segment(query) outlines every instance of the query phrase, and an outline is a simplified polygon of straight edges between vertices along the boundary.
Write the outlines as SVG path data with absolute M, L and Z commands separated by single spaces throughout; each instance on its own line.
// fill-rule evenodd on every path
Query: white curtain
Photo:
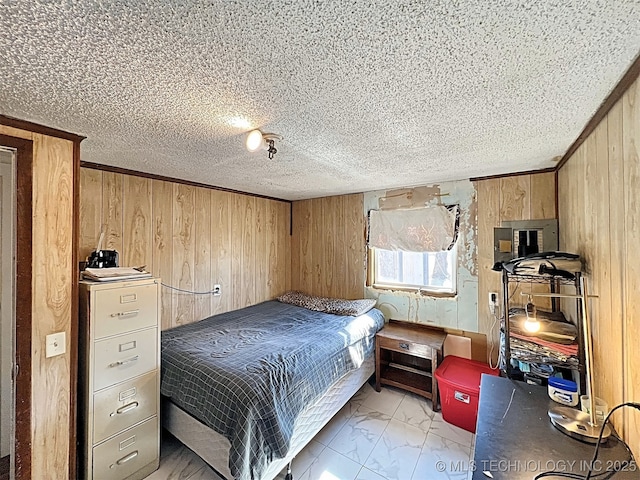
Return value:
M 434 252 L 445 251 L 451 248 L 456 235 L 456 220 L 458 207 L 432 206 L 423 208 L 407 210 L 370 210 L 369 215 L 369 247 L 395 251 L 397 250 L 413 252 Z

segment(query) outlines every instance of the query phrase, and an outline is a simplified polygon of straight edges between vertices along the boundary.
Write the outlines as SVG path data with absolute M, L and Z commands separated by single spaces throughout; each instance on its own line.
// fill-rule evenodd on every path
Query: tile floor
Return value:
M 466 480 L 472 476 L 467 472 L 469 463 L 472 458 L 474 435 L 443 421 L 441 413 L 432 412 L 430 401 L 399 389 L 384 387 L 379 394 L 367 383 L 293 461 L 292 468 L 295 480 L 426 480 L 453 479 Z M 176 440 L 170 437 L 163 441 L 159 470 L 153 473 L 147 480 L 220 480 L 219 476 L 202 460 Z M 276 479 L 284 479 L 283 472 Z

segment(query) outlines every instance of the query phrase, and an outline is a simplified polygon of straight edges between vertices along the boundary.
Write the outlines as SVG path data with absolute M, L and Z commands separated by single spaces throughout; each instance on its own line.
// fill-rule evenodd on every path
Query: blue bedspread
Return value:
M 287 454 L 295 420 L 301 411 L 320 397 L 336 381 L 350 371 L 359 367 L 364 359 L 373 354 L 375 333 L 384 325 L 384 316 L 375 308 L 358 317 L 332 315 L 274 301 L 214 316 L 204 320 L 162 332 L 161 393 L 203 423 L 226 437 L 231 442 L 230 471 L 237 480 L 257 480 L 271 458 L 283 457 Z

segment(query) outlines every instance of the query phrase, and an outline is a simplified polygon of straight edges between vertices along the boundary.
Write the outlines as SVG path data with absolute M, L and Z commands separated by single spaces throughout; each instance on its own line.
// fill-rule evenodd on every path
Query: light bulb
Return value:
M 253 152 L 257 151 L 264 146 L 264 141 L 262 133 L 258 130 L 252 130 L 247 136 L 246 142 L 246 146 L 249 152 Z
M 540 322 L 536 319 L 537 310 L 534 304 L 532 303 L 531 296 L 529 296 L 529 300 L 525 307 L 526 320 L 524 324 L 525 330 L 531 333 L 537 333 L 540 329 Z
M 540 329 L 540 322 L 536 320 L 532 320 L 528 319 L 524 322 L 524 326 L 525 330 L 531 333 L 535 333 L 539 331 Z

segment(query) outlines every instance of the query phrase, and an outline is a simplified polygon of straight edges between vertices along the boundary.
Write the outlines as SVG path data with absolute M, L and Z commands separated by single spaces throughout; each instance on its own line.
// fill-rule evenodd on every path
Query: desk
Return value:
M 560 405 L 549 399 L 546 388 L 500 377 L 482 375 L 480 389 L 479 408 L 474 459 L 475 470 L 472 480 L 488 480 L 482 470 L 491 472 L 495 480 L 531 480 L 538 474 L 548 470 L 563 470 L 569 473 L 586 474 L 595 446 L 581 442 L 562 433 L 551 424 L 547 412 L 550 406 Z M 600 469 L 593 473 L 602 473 L 608 466 L 618 464 L 628 458 L 624 446 L 612 436 L 607 443 L 601 445 L 598 458 Z M 614 475 L 613 480 L 640 479 L 640 467 L 633 463 L 630 470 Z

